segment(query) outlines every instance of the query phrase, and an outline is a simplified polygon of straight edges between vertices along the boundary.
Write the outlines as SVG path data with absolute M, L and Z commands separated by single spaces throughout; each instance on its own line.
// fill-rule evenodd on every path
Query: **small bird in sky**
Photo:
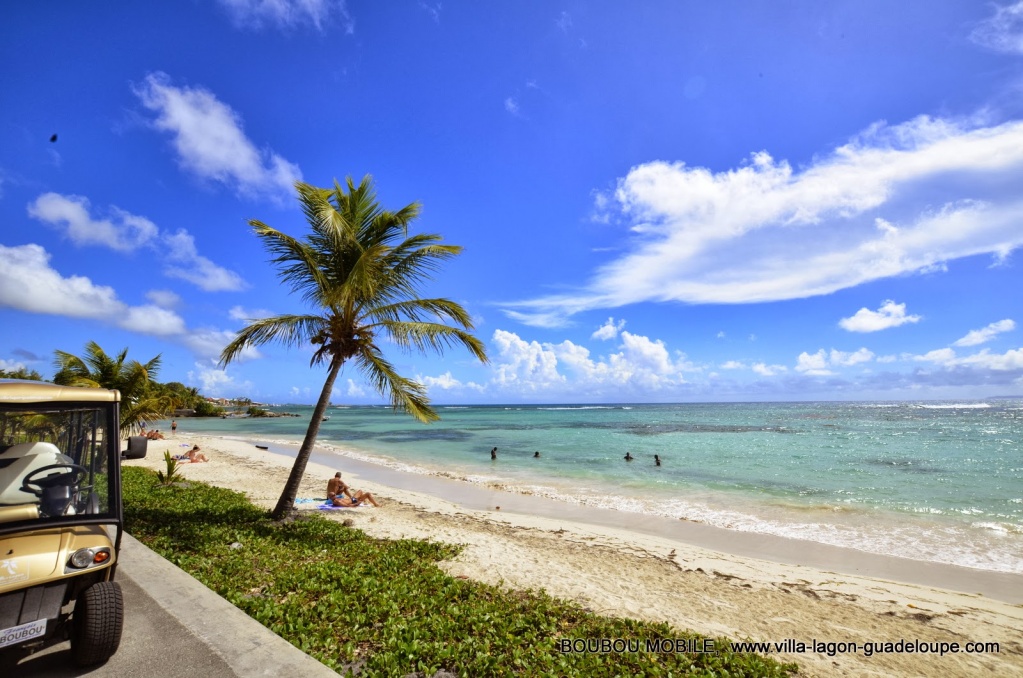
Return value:
M 49 141 L 52 143 L 57 141 L 58 135 L 55 133 L 50 136 Z

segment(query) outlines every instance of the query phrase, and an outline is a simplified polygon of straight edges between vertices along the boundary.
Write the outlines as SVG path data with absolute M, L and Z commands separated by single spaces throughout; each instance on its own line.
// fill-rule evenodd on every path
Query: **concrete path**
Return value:
M 88 670 L 76 669 L 71 663 L 69 642 L 63 642 L 27 656 L 14 652 L 0 657 L 0 676 L 52 677 L 85 676 L 100 678 L 210 678 L 300 676 L 304 678 L 336 678 L 337 674 L 274 634 L 197 581 L 131 537 L 124 535 L 116 579 L 120 583 L 125 595 L 125 623 L 119 651 L 105 664 Z

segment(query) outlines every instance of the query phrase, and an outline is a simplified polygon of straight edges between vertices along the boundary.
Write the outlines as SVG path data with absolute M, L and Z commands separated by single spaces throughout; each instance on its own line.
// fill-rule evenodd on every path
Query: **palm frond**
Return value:
M 383 321 L 373 326 L 382 328 L 396 344 L 406 350 L 414 350 L 423 354 L 431 350 L 442 354 L 445 349 L 455 346 L 462 346 L 484 363 L 488 362 L 484 344 L 469 332 L 439 323 L 400 321 Z
M 308 245 L 257 220 L 250 220 L 249 224 L 273 256 L 270 261 L 277 266 L 281 279 L 306 300 L 313 303 L 319 302 L 323 292 L 329 285 L 320 267 L 316 251 Z
M 436 298 L 430 299 L 414 298 L 374 307 L 368 310 L 366 314 L 367 320 L 381 321 L 385 320 L 398 321 L 404 320 L 419 321 L 425 321 L 436 318 L 442 319 L 448 318 L 466 330 L 474 330 L 474 324 L 469 313 L 459 303 L 443 298 Z
M 289 346 L 297 347 L 313 341 L 328 325 L 327 320 L 321 316 L 311 315 L 297 315 L 285 314 L 257 320 L 240 330 L 234 339 L 226 345 L 220 356 L 219 365 L 226 365 L 236 359 L 246 347 L 274 342 Z
M 391 364 L 385 359 L 376 346 L 369 346 L 355 357 L 356 363 L 377 391 L 388 395 L 393 409 L 407 413 L 424 423 L 438 420 L 439 416 L 430 406 L 425 387 L 414 381 L 399 375 Z

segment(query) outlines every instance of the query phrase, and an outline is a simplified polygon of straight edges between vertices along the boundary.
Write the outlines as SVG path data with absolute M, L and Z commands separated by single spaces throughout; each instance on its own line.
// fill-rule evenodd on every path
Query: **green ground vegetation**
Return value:
M 663 624 L 604 617 L 540 591 L 514 591 L 448 576 L 436 564 L 459 553 L 458 546 L 415 540 L 381 540 L 317 514 L 281 525 L 239 493 L 194 482 L 187 487 L 163 486 L 151 470 L 124 468 L 124 504 L 128 532 L 303 651 L 344 675 L 357 668 L 362 676 L 402 676 L 416 672 L 429 677 L 442 668 L 462 676 L 788 676 L 797 668 L 759 655 L 731 653 L 723 639 L 715 639 L 715 653 L 654 652 L 564 653 L 557 650 L 560 639 L 624 639 L 645 645 L 646 639 L 687 639 L 699 637 Z

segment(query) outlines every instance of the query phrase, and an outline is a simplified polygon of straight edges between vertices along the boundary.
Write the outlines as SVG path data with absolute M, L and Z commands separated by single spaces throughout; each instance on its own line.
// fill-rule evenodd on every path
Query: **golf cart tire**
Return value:
M 106 662 L 117 650 L 121 639 L 123 624 L 123 595 L 120 587 L 116 582 L 105 581 L 94 584 L 81 593 L 76 602 L 72 620 L 71 639 L 71 650 L 73 662 L 80 667 L 90 666 Z

